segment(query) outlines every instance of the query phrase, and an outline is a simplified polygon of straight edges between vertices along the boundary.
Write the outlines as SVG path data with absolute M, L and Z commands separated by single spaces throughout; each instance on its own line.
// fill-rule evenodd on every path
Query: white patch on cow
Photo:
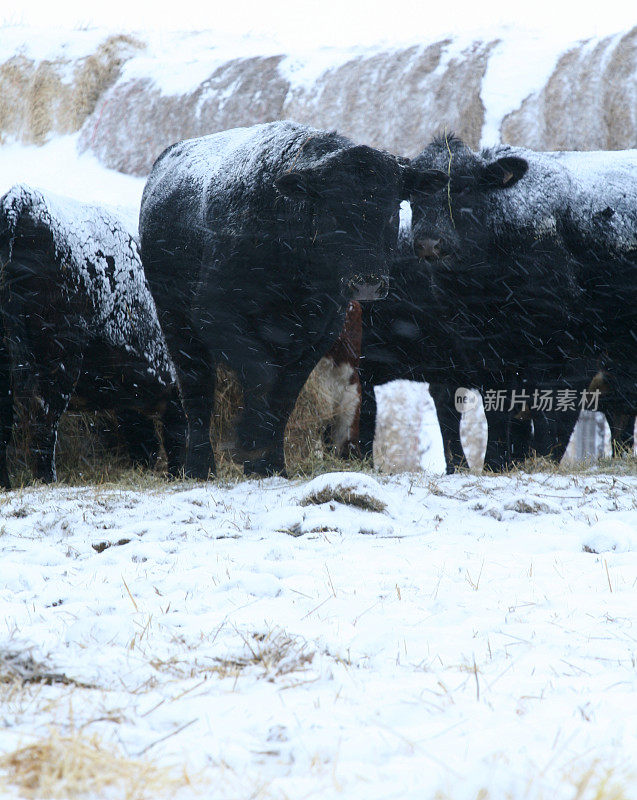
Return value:
M 356 370 L 348 363 L 336 365 L 331 357 L 327 356 L 321 359 L 316 368 L 316 374 L 318 378 L 323 402 L 330 420 L 331 436 L 331 443 L 339 450 L 352 438 L 352 428 L 360 402 L 358 382 L 351 383 Z

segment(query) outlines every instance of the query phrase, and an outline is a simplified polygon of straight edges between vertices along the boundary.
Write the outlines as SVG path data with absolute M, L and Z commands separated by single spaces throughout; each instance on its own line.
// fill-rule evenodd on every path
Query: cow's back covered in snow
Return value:
M 35 395 L 34 445 L 36 478 L 55 480 L 54 450 L 58 422 L 75 390 L 80 390 L 85 407 L 115 409 L 133 457 L 142 459 L 155 449 L 153 424 L 147 415 L 170 408 L 170 414 L 177 418 L 174 372 L 158 322 L 154 304 L 145 280 L 135 240 L 114 214 L 101 207 L 88 205 L 22 185 L 15 186 L 0 199 L 0 248 L 3 276 L 1 309 L 4 339 L 2 470 L 6 485 L 6 446 L 12 423 L 11 383 L 15 391 Z

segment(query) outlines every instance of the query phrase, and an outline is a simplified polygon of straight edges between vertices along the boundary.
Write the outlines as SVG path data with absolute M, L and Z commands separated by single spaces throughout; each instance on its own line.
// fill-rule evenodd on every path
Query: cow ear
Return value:
M 316 185 L 317 178 L 316 174 L 310 171 L 297 171 L 284 173 L 277 178 L 274 183 L 275 188 L 284 196 L 290 199 L 299 201 L 318 198 L 319 194 Z
M 420 170 L 410 166 L 402 166 L 403 190 L 400 200 L 409 199 L 420 194 L 432 194 L 447 186 L 449 179 L 448 175 L 444 172 L 434 169 Z
M 492 189 L 498 189 L 509 188 L 516 184 L 528 172 L 528 162 L 524 159 L 512 156 L 510 157 L 503 157 L 486 165 L 482 171 L 481 180 L 484 187 Z

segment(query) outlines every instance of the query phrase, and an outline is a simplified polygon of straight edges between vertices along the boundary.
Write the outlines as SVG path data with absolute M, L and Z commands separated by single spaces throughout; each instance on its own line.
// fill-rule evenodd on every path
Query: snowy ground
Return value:
M 138 491 L 109 488 L 36 488 L 6 493 L 0 499 L 0 599 L 4 621 L 0 654 L 23 659 L 27 654 L 67 682 L 1 688 L 0 753 L 7 753 L 48 735 L 51 725 L 62 733 L 80 729 L 129 755 L 187 768 L 205 797 L 221 798 L 527 798 L 628 798 L 637 796 L 637 716 L 634 712 L 637 687 L 637 476 L 604 474 L 428 477 L 422 474 L 380 479 L 353 473 L 304 481 L 248 481 L 233 486 L 185 484 Z M 622 785 L 624 794 L 613 794 L 612 782 Z

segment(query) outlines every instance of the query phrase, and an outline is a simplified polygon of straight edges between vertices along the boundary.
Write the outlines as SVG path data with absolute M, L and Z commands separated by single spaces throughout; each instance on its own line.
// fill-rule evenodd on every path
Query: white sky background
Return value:
M 633 0 L 607 0 L 603 3 L 586 1 L 536 0 L 522 3 L 517 0 L 423 0 L 419 2 L 388 0 L 202 0 L 112 0 L 102 3 L 83 0 L 23 0 L 20 9 L 7 10 L 0 5 L 0 20 L 4 23 L 66 28 L 89 27 L 136 30 L 213 30 L 225 34 L 273 38 L 290 50 L 296 50 L 324 46 L 345 46 L 408 41 L 426 41 L 444 34 L 472 31 L 485 33 L 506 26 L 538 31 L 564 39 L 575 39 L 624 31 L 637 24 L 637 2 Z

